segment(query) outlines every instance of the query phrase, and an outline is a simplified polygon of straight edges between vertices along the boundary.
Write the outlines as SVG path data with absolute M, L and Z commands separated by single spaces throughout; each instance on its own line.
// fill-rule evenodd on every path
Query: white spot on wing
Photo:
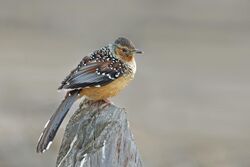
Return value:
M 39 141 L 40 141 L 43 135 L 43 132 L 42 132 L 38 140 Z
M 48 125 L 50 121 L 50 118 L 45 125 L 44 127 L 45 129 Z
M 119 71 L 116 75 L 115 73 L 115 77 L 119 77 L 120 73 Z
M 47 146 L 46 149 L 47 151 L 49 149 L 52 143 L 52 141 L 50 141 Z

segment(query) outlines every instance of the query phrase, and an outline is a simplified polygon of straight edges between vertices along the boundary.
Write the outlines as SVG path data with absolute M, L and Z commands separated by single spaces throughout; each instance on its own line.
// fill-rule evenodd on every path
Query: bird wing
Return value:
M 77 89 L 87 87 L 96 87 L 103 86 L 124 75 L 124 73 L 127 68 L 125 64 L 120 60 L 117 59 L 112 56 L 110 56 L 110 53 L 98 50 L 89 56 L 84 57 L 80 64 L 67 76 L 61 84 L 61 86 L 57 89 Z

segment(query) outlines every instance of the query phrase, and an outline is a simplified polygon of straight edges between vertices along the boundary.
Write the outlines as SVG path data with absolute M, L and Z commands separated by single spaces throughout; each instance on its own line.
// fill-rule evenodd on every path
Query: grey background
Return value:
M 119 36 L 125 36 L 132 40 L 139 48 L 144 50 L 145 54 L 137 57 L 137 72 L 136 79 L 117 97 L 112 100 L 116 104 L 127 109 L 130 124 L 146 167 L 250 167 L 250 80 L 249 76 L 250 64 L 249 60 L 250 30 L 250 0 L 149 0 L 140 1 L 130 0 L 126 1 L 108 0 L 103 1 L 91 0 L 64 0 L 58 1 L 40 0 L 0 0 L 0 132 L 0 167 L 13 167 L 17 166 L 30 167 L 55 166 L 56 155 L 59 148 L 66 122 L 65 121 L 50 150 L 43 155 L 35 154 L 36 142 L 44 125 L 64 95 L 64 92 L 58 93 L 56 89 L 61 81 L 78 62 L 91 51 L 109 43 Z M 78 106 L 76 104 L 70 114 Z

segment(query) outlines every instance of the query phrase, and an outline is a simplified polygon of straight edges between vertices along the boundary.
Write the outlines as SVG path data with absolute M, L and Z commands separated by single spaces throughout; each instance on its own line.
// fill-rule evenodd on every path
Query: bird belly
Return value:
M 80 93 L 81 96 L 85 96 L 90 99 L 93 100 L 102 100 L 107 99 L 111 97 L 115 96 L 123 89 L 124 89 L 133 78 L 133 76 L 131 75 L 127 76 L 123 76 L 119 78 L 104 86 L 98 87 L 83 88 L 81 92 Z

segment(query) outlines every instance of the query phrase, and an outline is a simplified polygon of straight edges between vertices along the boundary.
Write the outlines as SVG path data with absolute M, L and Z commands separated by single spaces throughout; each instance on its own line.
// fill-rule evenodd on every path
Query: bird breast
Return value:
M 93 100 L 102 100 L 107 99 L 111 97 L 115 96 L 128 85 L 129 82 L 134 78 L 134 74 L 132 73 L 127 73 L 129 74 L 120 77 L 108 84 L 104 86 L 98 87 L 94 87 L 86 88 L 82 89 L 81 93 L 81 96 L 85 96 L 90 99 Z

